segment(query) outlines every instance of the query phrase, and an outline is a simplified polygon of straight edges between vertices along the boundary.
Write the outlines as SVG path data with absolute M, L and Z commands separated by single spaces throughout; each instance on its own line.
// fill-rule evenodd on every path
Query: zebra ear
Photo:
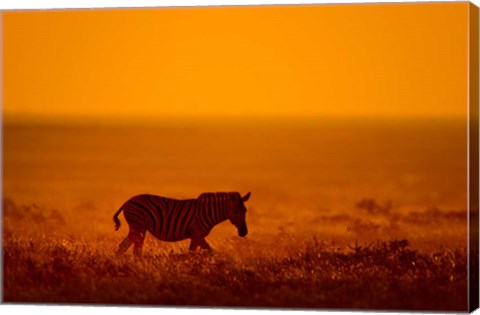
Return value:
M 244 196 L 242 198 L 243 203 L 244 202 L 248 201 L 248 200 L 250 197 L 251 193 L 249 192 Z

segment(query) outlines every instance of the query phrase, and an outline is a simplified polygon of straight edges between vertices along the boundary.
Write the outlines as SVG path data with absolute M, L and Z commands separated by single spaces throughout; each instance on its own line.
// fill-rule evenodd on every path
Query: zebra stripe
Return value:
M 172 242 L 187 239 L 191 239 L 190 249 L 193 250 L 199 247 L 210 250 L 211 249 L 205 239 L 214 226 L 228 219 L 238 230 L 239 235 L 243 237 L 248 232 L 245 220 L 246 209 L 244 203 L 249 198 L 250 192 L 242 198 L 238 192 L 231 192 L 227 193 L 203 193 L 198 198 L 181 200 L 146 194 L 136 196 L 126 201 L 115 214 L 113 218 L 116 230 L 121 226 L 118 216 L 122 210 L 129 227 L 129 234 L 118 247 L 117 254 L 124 253 L 133 243 L 135 256 L 140 256 L 145 236 L 147 231 L 160 240 Z

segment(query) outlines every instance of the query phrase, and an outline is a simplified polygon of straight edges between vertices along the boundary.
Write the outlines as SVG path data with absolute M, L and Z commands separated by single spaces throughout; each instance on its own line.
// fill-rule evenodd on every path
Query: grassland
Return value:
M 183 126 L 78 126 L 6 125 L 4 129 L 3 253 L 4 263 L 4 301 L 14 303 L 91 303 L 95 304 L 342 308 L 347 309 L 448 310 L 466 311 L 467 281 L 466 143 L 462 124 L 407 124 L 326 122 L 321 124 L 287 126 L 283 124 Z M 208 191 L 252 191 L 252 196 L 247 203 L 248 236 L 240 239 L 228 221 L 216 227 L 206 239 L 215 250 L 213 254 L 188 252 L 188 241 L 173 243 L 160 242 L 147 235 L 143 260 L 135 260 L 130 252 L 120 258 L 113 255 L 128 230 L 122 215 L 120 231 L 114 233 L 112 215 L 124 201 L 135 194 L 150 193 L 177 198 L 191 198 Z
M 35 206 L 24 207 L 20 212 L 12 202 L 6 200 L 6 229 L 3 240 L 4 268 L 4 298 L 6 302 L 115 304 L 138 305 L 168 305 L 317 308 L 439 310 L 466 310 L 467 256 L 465 248 L 415 249 L 407 239 L 360 243 L 345 239 L 341 241 L 327 241 L 320 236 L 301 237 L 285 232 L 242 239 L 234 236 L 213 237 L 211 242 L 215 249 L 214 253 L 187 251 L 188 242 L 174 243 L 160 242 L 150 237 L 146 240 L 143 260 L 135 260 L 131 253 L 120 257 L 114 255 L 114 249 L 123 235 L 111 233 L 65 233 L 60 227 L 65 227 L 65 220 L 59 212 Z M 16 221 L 17 231 L 10 229 Z M 57 226 L 56 232 L 51 232 L 52 226 Z M 24 213 L 20 217 L 13 213 Z M 34 232 L 30 227 L 36 225 Z M 12 207 L 18 210 L 12 213 Z

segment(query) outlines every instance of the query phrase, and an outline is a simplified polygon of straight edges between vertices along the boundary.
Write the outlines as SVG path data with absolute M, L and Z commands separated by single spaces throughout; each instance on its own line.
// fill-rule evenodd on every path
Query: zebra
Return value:
M 143 243 L 147 231 L 160 240 L 173 242 L 187 239 L 191 240 L 189 249 L 193 251 L 199 247 L 212 252 L 211 248 L 205 239 L 214 226 L 228 219 L 237 229 L 239 237 L 245 237 L 248 232 L 246 221 L 246 208 L 244 204 L 250 197 L 250 191 L 243 197 L 237 192 L 218 192 L 214 193 L 203 193 L 195 199 L 185 199 L 181 200 L 148 194 L 137 195 L 124 203 L 114 215 L 115 230 L 119 230 L 120 224 L 118 216 L 122 210 L 129 227 L 129 232 L 127 236 L 118 246 L 117 255 L 124 254 L 133 243 L 134 247 L 133 252 L 135 257 L 141 257 Z

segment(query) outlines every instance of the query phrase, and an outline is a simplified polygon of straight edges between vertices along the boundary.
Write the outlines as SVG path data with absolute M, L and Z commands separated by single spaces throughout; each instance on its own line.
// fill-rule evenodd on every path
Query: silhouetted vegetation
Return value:
M 413 247 L 408 239 L 392 237 L 396 234 L 416 237 L 417 230 L 427 233 L 443 233 L 455 226 L 460 229 L 467 220 L 463 211 L 444 211 L 437 208 L 401 213 L 389 201 L 383 204 L 371 199 L 362 199 L 354 207 L 362 213 L 334 213 L 315 217 L 312 222 L 320 231 L 325 227 L 335 227 L 336 234 L 301 233 L 297 225 L 288 223 L 275 229 L 269 228 L 273 233 L 251 235 L 245 239 L 223 235 L 213 247 L 217 249 L 213 254 L 187 251 L 187 243 L 164 243 L 147 236 L 143 260 L 135 260 L 130 254 L 116 258 L 114 251 L 126 230 L 116 233 L 107 221 L 108 229 L 96 227 L 89 218 L 98 219 L 97 209 L 94 204 L 82 204 L 73 208 L 70 221 L 65 220 L 67 212 L 36 205 L 20 205 L 7 198 L 4 202 L 5 231 L 3 236 L 4 272 L 4 299 L 8 302 L 125 304 L 156 305 L 190 305 L 268 307 L 301 307 L 363 309 L 466 310 L 467 256 L 465 246 L 455 242 L 453 247 L 436 246 L 432 236 L 427 247 Z M 261 214 L 253 211 L 250 215 L 254 227 Z
M 351 244 L 347 247 L 323 242 L 315 238 L 298 243 L 284 235 L 275 255 L 262 254 L 262 248 L 252 248 L 244 251 L 232 243 L 232 249 L 211 254 L 205 252 L 169 251 L 150 247 L 141 260 L 136 260 L 130 255 L 115 257 L 111 246 L 116 242 L 111 238 L 94 238 L 87 240 L 72 237 L 62 238 L 44 236 L 28 237 L 9 235 L 4 238 L 4 299 L 8 302 L 127 304 L 293 307 L 378 309 L 465 310 L 467 274 L 465 250 L 425 252 L 412 249 L 407 240 L 380 242 L 368 245 Z

